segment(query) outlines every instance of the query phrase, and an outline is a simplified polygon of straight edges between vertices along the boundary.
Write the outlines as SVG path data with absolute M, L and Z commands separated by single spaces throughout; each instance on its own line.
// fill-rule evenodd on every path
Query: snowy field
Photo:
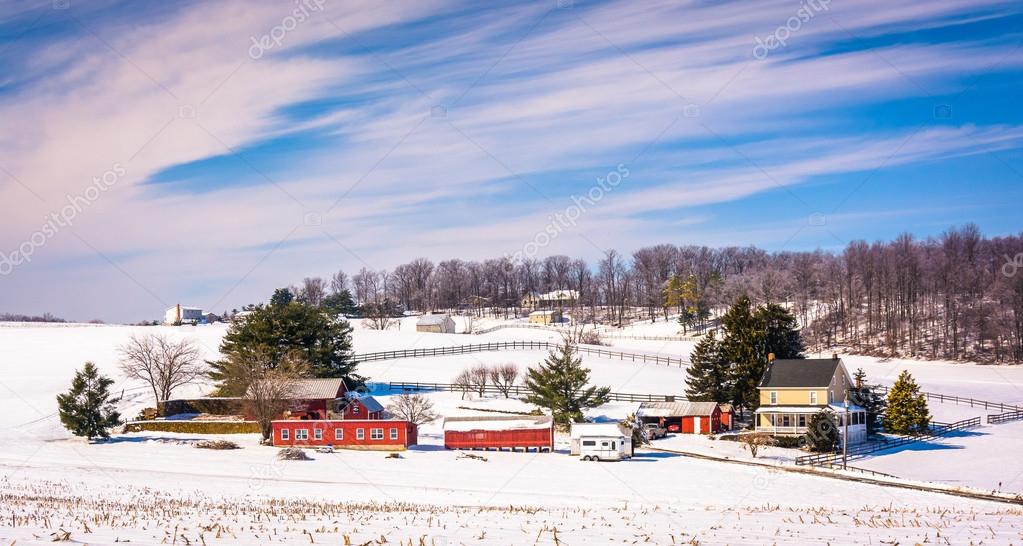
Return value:
M 715 544 L 1015 544 L 1023 542 L 1023 510 L 1007 505 L 648 451 L 622 463 L 584 463 L 565 454 L 562 439 L 557 454 L 485 453 L 485 463 L 443 450 L 438 424 L 423 427 L 419 445 L 394 460 L 372 452 L 315 453 L 313 462 L 278 462 L 275 448 L 259 446 L 255 435 L 232 436 L 244 449 L 224 452 L 194 449 L 195 436 L 161 433 L 121 435 L 106 443 L 90 445 L 67 436 L 57 421 L 54 395 L 66 389 L 74 369 L 90 359 L 125 392 L 124 414 L 130 416 L 153 401 L 144 388 L 119 378 L 116 348 L 133 333 L 157 331 L 198 341 L 209 359 L 215 357 L 225 326 L 165 327 L 0 325 L 0 359 L 6 372 L 0 379 L 0 427 L 7 438 L 0 447 L 0 546 L 49 543 L 59 528 L 70 533 L 70 540 L 94 545 L 128 540 L 136 544 L 368 543 L 459 544 L 589 544 L 598 543 Z M 1023 493 L 1023 422 L 984 427 L 932 443 L 856 461 L 854 465 L 914 480 Z M 863 367 L 874 382 L 891 383 L 902 368 L 910 369 L 926 390 L 1005 402 L 1022 401 L 1023 368 L 843 357 L 851 369 Z M 541 351 L 508 351 L 366 363 L 359 370 L 374 381 L 450 381 L 465 365 L 513 362 L 524 368 L 544 359 Z M 400 329 L 380 332 L 356 328 L 355 352 L 437 347 L 511 340 L 558 340 L 554 332 L 509 328 L 483 335 L 415 333 L 413 320 L 405 320 Z M 621 392 L 683 393 L 685 369 L 583 356 L 595 382 Z M 474 409 L 527 410 L 521 402 L 497 397 L 464 400 L 457 393 L 432 393 L 437 409 L 446 416 L 474 414 Z M 659 447 L 743 460 L 750 457 L 734 442 L 676 435 L 658 442 Z M 630 343 L 627 350 L 687 356 L 692 342 L 676 342 L 669 352 L 662 341 L 612 340 Z M 986 414 L 981 408 L 932 403 L 935 419 L 949 421 Z M 636 405 L 620 403 L 592 410 L 590 418 L 618 419 L 635 410 Z M 775 465 L 787 464 L 800 452 L 771 447 L 756 460 Z M 182 396 L 203 392 L 198 385 Z

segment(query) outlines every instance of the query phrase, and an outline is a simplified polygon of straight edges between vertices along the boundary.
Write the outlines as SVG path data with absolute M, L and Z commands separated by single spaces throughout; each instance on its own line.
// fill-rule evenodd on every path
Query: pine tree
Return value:
M 691 362 L 687 369 L 686 394 L 690 400 L 699 401 L 712 401 L 720 403 L 730 402 L 731 398 L 731 392 L 729 382 L 729 364 L 722 352 L 721 344 L 716 338 L 712 331 L 697 344 L 690 358 Z
M 764 353 L 773 353 L 777 359 L 799 359 L 804 358 L 805 348 L 801 338 L 796 319 L 789 310 L 778 304 L 770 303 L 757 309 L 757 321 L 764 327 Z
M 279 288 L 274 291 L 269 304 L 272 306 L 283 306 L 291 303 L 294 299 L 294 294 L 287 288 Z
M 840 440 L 836 419 L 830 411 L 825 410 L 821 410 L 811 416 L 807 426 L 807 431 L 805 437 L 806 444 L 812 452 L 829 452 L 834 451 Z
M 358 311 L 350 292 L 346 288 L 339 292 L 333 293 L 323 298 L 319 306 L 332 317 L 354 316 Z
M 114 382 L 105 376 L 101 376 L 93 363 L 87 361 L 81 371 L 76 371 L 69 391 L 57 396 L 59 418 L 66 429 L 76 436 L 83 436 L 90 440 L 94 438 L 109 438 L 109 429 L 119 424 L 120 416 L 114 405 L 117 400 L 111 400 L 109 388 Z
M 352 389 L 362 385 L 365 379 L 355 373 L 357 363 L 352 360 L 352 328 L 347 322 L 330 317 L 317 307 L 293 301 L 289 303 L 267 306 L 259 305 L 242 321 L 233 323 L 224 337 L 219 350 L 225 356 L 222 360 L 210 363 L 211 370 L 209 376 L 218 383 L 219 393 L 225 396 L 241 396 L 247 387 L 243 377 L 231 373 L 232 368 L 229 364 L 232 359 L 236 361 L 256 352 L 266 353 L 268 357 L 263 359 L 272 370 L 287 356 L 297 351 L 299 358 L 307 362 L 314 377 L 329 378 L 344 378 L 348 387 Z
M 866 410 L 866 416 L 867 434 L 873 434 L 880 430 L 882 418 L 885 415 L 886 401 L 874 388 L 867 384 L 866 375 L 862 369 L 857 369 L 854 373 L 854 378 L 853 385 L 850 389 L 849 394 L 850 403 L 862 407 Z
M 525 383 L 530 392 L 525 401 L 549 410 L 557 423 L 565 424 L 583 421 L 583 410 L 599 406 L 609 401 L 609 387 L 588 386 L 590 370 L 583 367 L 581 358 L 576 355 L 574 347 L 566 341 L 558 349 L 551 351 L 544 363 L 527 371 Z
M 755 409 L 759 401 L 758 385 L 766 367 L 766 354 L 763 341 L 763 328 L 758 320 L 751 301 L 747 296 L 741 296 L 724 315 L 721 320 L 724 333 L 721 344 L 722 355 L 731 365 L 731 402 L 739 409 Z
M 913 434 L 927 431 L 930 421 L 930 416 L 925 397 L 920 391 L 918 386 L 908 371 L 903 370 L 890 391 L 883 421 L 885 429 L 888 433 L 901 434 Z

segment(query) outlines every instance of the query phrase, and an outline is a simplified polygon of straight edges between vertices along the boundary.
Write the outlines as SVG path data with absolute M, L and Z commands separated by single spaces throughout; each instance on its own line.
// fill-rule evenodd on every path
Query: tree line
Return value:
M 298 298 L 316 305 L 326 298 L 342 299 L 349 310 L 366 316 L 392 316 L 404 310 L 420 311 L 455 310 L 476 316 L 508 317 L 522 312 L 525 295 L 565 289 L 579 293 L 576 299 L 561 303 L 577 322 L 622 325 L 630 321 L 671 317 L 680 321 L 683 329 L 699 329 L 715 323 L 736 298 L 747 294 L 755 304 L 778 303 L 792 309 L 810 350 L 823 351 L 838 345 L 858 354 L 1023 363 L 1023 235 L 987 238 L 972 223 L 924 240 L 905 234 L 887 242 L 852 241 L 841 252 L 810 251 L 769 253 L 754 247 L 715 247 L 662 244 L 641 248 L 627 256 L 610 249 L 595 263 L 563 255 L 513 260 L 507 256 L 479 261 L 452 259 L 437 262 L 420 257 L 388 271 L 363 268 L 353 275 L 340 271 L 327 280 L 311 276 L 290 290 Z M 390 324 L 385 320 L 376 325 L 384 329 Z

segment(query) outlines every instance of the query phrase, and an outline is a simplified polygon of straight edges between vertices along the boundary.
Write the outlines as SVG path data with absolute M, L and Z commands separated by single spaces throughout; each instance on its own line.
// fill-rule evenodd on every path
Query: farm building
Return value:
M 455 324 L 452 318 L 447 314 L 428 314 L 422 316 L 417 320 L 416 331 L 420 332 L 441 333 L 455 333 Z
M 391 451 L 404 450 L 418 442 L 418 427 L 413 423 L 402 420 L 321 420 L 315 421 L 290 419 L 272 422 L 272 441 L 274 446 L 331 446 L 337 448 Z
M 721 424 L 724 430 L 732 430 L 734 426 L 735 411 L 733 405 L 728 403 L 719 404 L 721 412 Z
M 384 408 L 376 399 L 371 396 L 347 396 L 348 403 L 343 407 L 343 419 L 348 420 L 374 420 L 383 418 Z M 349 395 L 355 394 L 353 393 L 346 393 Z
M 196 324 L 204 320 L 204 316 L 201 308 L 181 306 L 179 303 L 165 310 L 165 317 L 164 322 L 166 325 L 185 324 Z
M 616 422 L 607 423 L 573 423 L 570 432 L 570 454 L 577 457 L 581 452 L 582 442 L 594 439 L 602 439 L 613 438 L 623 443 L 625 447 L 624 451 L 626 455 L 631 457 L 634 452 L 632 441 L 632 432 L 629 427 Z
M 722 406 L 714 402 L 648 402 L 641 404 L 636 416 L 644 423 L 657 423 L 665 427 L 669 432 L 705 434 L 716 433 L 728 430 L 728 426 L 723 423 L 732 423 L 731 413 L 726 417 L 722 419 Z
M 545 310 L 541 311 L 536 311 L 529 313 L 528 318 L 529 323 L 536 324 L 548 325 L 560 322 L 562 321 L 562 315 L 560 311 L 556 310 Z
M 508 449 L 515 450 L 521 448 L 527 451 L 532 448 L 538 451 L 553 451 L 554 432 L 553 419 L 549 416 L 523 416 L 452 417 L 444 420 L 444 444 L 446 449 Z
M 345 394 L 349 391 L 342 378 L 317 378 L 315 379 L 305 379 L 297 381 L 294 389 L 294 393 L 284 414 L 284 418 L 311 419 L 315 420 L 329 418 L 348 402 Z

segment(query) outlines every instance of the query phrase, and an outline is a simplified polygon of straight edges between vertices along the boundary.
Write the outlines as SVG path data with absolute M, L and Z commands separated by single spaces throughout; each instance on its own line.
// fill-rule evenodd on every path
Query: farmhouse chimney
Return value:
M 181 308 L 180 303 L 176 303 L 176 322 L 180 323 L 181 321 Z
M 837 352 L 833 352 L 832 356 L 832 360 L 838 360 L 839 358 Z

